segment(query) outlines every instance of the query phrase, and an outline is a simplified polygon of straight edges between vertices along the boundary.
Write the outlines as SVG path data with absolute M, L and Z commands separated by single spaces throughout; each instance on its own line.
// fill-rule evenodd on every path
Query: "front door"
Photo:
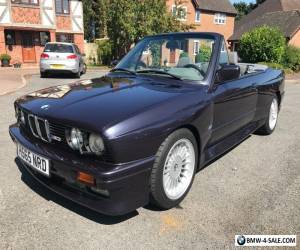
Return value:
M 241 78 L 226 82 L 222 83 L 215 84 L 213 93 L 214 97 L 214 118 L 212 128 L 212 134 L 210 144 L 212 145 L 223 139 L 233 133 L 242 128 L 251 122 L 254 118 L 256 110 L 257 98 L 257 91 L 255 87 L 255 82 L 256 78 L 249 76 L 250 77 Z M 219 68 L 229 63 L 227 50 L 224 42 L 224 50 L 220 53 Z
M 33 33 L 28 31 L 24 31 L 23 33 L 22 31 L 22 45 L 23 61 L 29 63 L 36 62 L 35 48 L 34 46 L 33 37 Z

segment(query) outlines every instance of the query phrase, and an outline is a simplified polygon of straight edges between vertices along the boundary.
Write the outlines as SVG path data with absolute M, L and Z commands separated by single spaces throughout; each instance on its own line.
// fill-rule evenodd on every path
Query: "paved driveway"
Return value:
M 0 97 L 0 169 L 0 249 L 156 249 L 234 249 L 234 234 L 300 234 L 300 228 L 300 84 L 288 84 L 286 96 L 276 132 L 271 137 L 252 136 L 220 159 L 198 173 L 191 192 L 178 208 L 167 211 L 155 211 L 149 207 L 141 208 L 127 216 L 116 218 L 107 217 L 83 208 L 58 196 L 39 185 L 25 172 L 17 167 L 15 160 L 16 150 L 8 135 L 8 125 L 14 121 L 13 99 L 27 92 L 52 85 L 72 81 L 68 79 L 41 79 L 33 75 L 31 82 L 23 89 L 14 94 Z M 94 76 L 102 73 L 90 73 Z

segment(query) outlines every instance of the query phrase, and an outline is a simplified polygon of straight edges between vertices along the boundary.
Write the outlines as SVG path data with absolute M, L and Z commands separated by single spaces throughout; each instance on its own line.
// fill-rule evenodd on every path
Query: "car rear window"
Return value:
M 44 52 L 48 52 L 63 53 L 74 53 L 73 48 L 71 45 L 61 44 L 47 44 L 45 47 Z

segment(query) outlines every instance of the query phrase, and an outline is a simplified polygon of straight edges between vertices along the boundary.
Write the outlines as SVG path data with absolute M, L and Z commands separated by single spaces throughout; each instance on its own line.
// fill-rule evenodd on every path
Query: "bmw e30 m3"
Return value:
M 196 172 L 217 157 L 236 145 L 252 133 L 257 132 L 268 135 L 274 131 L 284 93 L 284 73 L 261 65 L 239 64 L 235 55 L 227 52 L 224 37 L 215 33 L 172 33 L 146 37 L 140 41 L 109 73 L 102 77 L 44 89 L 21 97 L 15 103 L 17 122 L 9 127 L 10 134 L 17 147 L 17 154 L 24 167 L 41 183 L 55 192 L 82 205 L 108 215 L 122 215 L 151 202 L 162 209 L 169 209 L 179 204 L 190 190 Z

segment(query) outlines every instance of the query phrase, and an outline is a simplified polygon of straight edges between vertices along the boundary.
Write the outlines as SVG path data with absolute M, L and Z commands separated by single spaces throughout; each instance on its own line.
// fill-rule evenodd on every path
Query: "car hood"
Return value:
M 195 86 L 176 80 L 166 78 L 166 79 L 155 77 L 130 77 L 114 76 L 114 73 L 103 77 L 87 80 L 78 81 L 72 84 L 53 87 L 34 92 L 19 98 L 16 103 L 23 107 L 27 111 L 44 118 L 71 126 L 88 129 L 94 131 L 101 131 L 107 127 L 148 109 L 149 107 L 157 105 L 184 93 L 190 92 L 194 90 Z

